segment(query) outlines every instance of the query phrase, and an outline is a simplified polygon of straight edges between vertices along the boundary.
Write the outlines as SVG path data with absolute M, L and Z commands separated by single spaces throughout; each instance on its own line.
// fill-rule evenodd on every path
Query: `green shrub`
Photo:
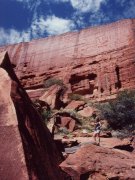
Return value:
M 50 111 L 48 110 L 43 110 L 41 113 L 42 118 L 45 123 L 47 123 L 48 120 L 52 117 L 52 113 L 50 109 Z
M 68 98 L 72 100 L 79 101 L 79 100 L 83 100 L 83 97 L 81 95 L 77 94 L 74 94 L 72 93 L 68 95 Z
M 108 120 L 109 125 L 114 129 L 122 129 L 126 127 L 126 128 L 133 129 L 135 125 L 135 91 L 132 91 L 126 90 L 122 92 L 121 92 L 117 95 L 116 99 L 107 103 L 101 104 L 99 107 L 99 108 L 101 111 L 101 116 L 107 120 Z
M 64 85 L 62 80 L 53 78 L 51 78 L 49 79 L 44 81 L 44 87 L 47 88 L 51 87 L 51 86 L 56 84 L 60 86 L 63 86 Z

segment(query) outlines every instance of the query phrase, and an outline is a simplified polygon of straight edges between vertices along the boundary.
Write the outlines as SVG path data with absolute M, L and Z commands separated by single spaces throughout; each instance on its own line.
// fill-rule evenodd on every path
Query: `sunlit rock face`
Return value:
M 61 168 L 70 175 L 73 179 L 77 180 L 86 179 L 97 180 L 116 179 L 121 180 L 125 180 L 130 179 L 128 180 L 133 180 L 135 176 L 134 163 L 134 156 L 131 154 L 125 154 L 115 150 L 107 148 L 107 147 L 96 146 L 91 144 L 87 144 L 82 147 L 77 151 L 73 154 L 69 155 L 67 159 L 63 162 L 60 165 Z
M 51 134 L 47 128 L 43 123 L 39 114 L 36 110 L 32 103 L 27 94 L 21 85 L 16 75 L 13 70 L 7 53 L 3 52 L 4 53 L 0 53 L 0 161 L 1 159 L 0 168 L 0 179 L 13 180 L 40 180 L 44 179 L 49 180 L 55 180 L 62 179 L 60 180 L 70 179 L 70 177 L 60 170 L 59 165 L 63 160 L 62 155 L 57 148 Z
M 30 42 L 26 43 L 22 43 L 14 45 L 2 47 L 1 46 L 0 51 L 7 50 L 11 59 L 12 63 L 19 78 L 23 86 L 28 90 L 37 90 L 38 88 L 37 95 L 34 91 L 36 97 L 42 95 L 43 81 L 53 77 L 57 78 L 62 79 L 68 88 L 67 93 L 73 93 L 80 94 L 88 98 L 99 100 L 103 100 L 113 98 L 118 91 L 129 88 L 135 88 L 135 50 L 134 52 L 135 44 L 135 19 L 127 19 L 110 24 L 97 27 L 90 28 L 77 32 L 68 33 L 57 36 L 50 37 L 43 39 L 34 40 Z

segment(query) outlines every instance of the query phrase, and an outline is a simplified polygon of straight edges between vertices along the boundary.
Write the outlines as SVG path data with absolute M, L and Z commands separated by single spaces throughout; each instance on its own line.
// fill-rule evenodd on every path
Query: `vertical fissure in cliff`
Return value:
M 115 69 L 116 74 L 117 78 L 117 82 L 115 83 L 115 87 L 116 89 L 120 89 L 122 85 L 121 86 L 120 75 L 120 70 L 119 66 L 116 66 Z

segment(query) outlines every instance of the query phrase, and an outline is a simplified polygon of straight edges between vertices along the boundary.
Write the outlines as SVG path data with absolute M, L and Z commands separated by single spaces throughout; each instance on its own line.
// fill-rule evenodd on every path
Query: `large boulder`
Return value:
M 1 179 L 12 180 L 10 179 L 23 180 L 29 180 L 27 179 L 36 180 L 40 180 L 44 179 L 49 180 L 55 180 L 64 179 L 68 178 L 67 175 L 60 170 L 59 165 L 63 160 L 62 154 L 58 150 L 47 127 L 43 124 L 40 116 L 34 107 L 32 103 L 27 94 L 22 87 L 13 70 L 7 53 L 4 52 L 0 54 L 0 108 L 0 157 L 1 161 L 0 166 L 0 175 Z
M 84 101 L 76 101 L 74 100 L 70 102 L 65 108 L 67 109 L 78 110 L 80 108 L 85 108 L 83 107 L 85 103 Z
M 91 117 L 93 114 L 94 113 L 97 111 L 95 108 L 88 106 L 83 109 L 77 112 L 82 116 L 87 117 Z
M 97 180 L 116 179 L 121 180 L 125 180 L 129 179 L 130 180 L 134 180 L 135 176 L 135 158 L 133 158 L 131 154 L 124 154 L 117 151 L 102 147 L 91 144 L 87 145 L 85 145 L 78 150 L 75 154 L 69 155 L 67 159 L 65 161 L 60 164 L 60 167 L 66 172 L 75 180 L 86 179 Z
M 56 115 L 56 117 L 51 119 L 50 120 L 47 126 L 52 134 L 56 133 L 55 132 L 61 131 L 65 132 L 64 131 L 67 133 L 68 132 L 72 132 L 74 129 L 76 124 L 76 120 L 71 117 Z
M 69 131 L 73 131 L 74 130 L 76 121 L 74 119 L 70 117 L 61 117 L 61 127 L 66 127 Z
M 63 102 L 61 98 L 62 93 L 64 89 L 60 85 L 54 84 L 56 85 L 53 85 L 47 89 L 46 89 L 44 93 L 39 99 L 39 100 L 44 101 L 48 103 L 52 109 L 57 108 L 55 109 L 59 109 L 63 106 Z

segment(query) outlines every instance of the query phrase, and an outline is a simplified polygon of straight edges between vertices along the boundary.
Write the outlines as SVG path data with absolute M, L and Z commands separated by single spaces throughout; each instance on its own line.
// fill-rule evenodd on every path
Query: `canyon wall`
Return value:
M 68 89 L 67 93 L 71 93 L 80 94 L 88 98 L 100 100 L 104 100 L 113 97 L 119 91 L 125 89 L 131 88 L 135 88 L 135 49 L 135 19 L 127 19 L 110 24 L 91 28 L 85 29 L 79 32 L 75 32 L 67 33 L 57 36 L 50 37 L 42 39 L 34 40 L 30 42 L 23 43 L 1 47 L 0 51 L 7 50 L 17 75 L 25 89 L 30 90 L 35 90 L 37 94 L 42 93 L 43 83 L 44 80 L 54 77 L 63 80 L 66 85 L 67 85 Z

